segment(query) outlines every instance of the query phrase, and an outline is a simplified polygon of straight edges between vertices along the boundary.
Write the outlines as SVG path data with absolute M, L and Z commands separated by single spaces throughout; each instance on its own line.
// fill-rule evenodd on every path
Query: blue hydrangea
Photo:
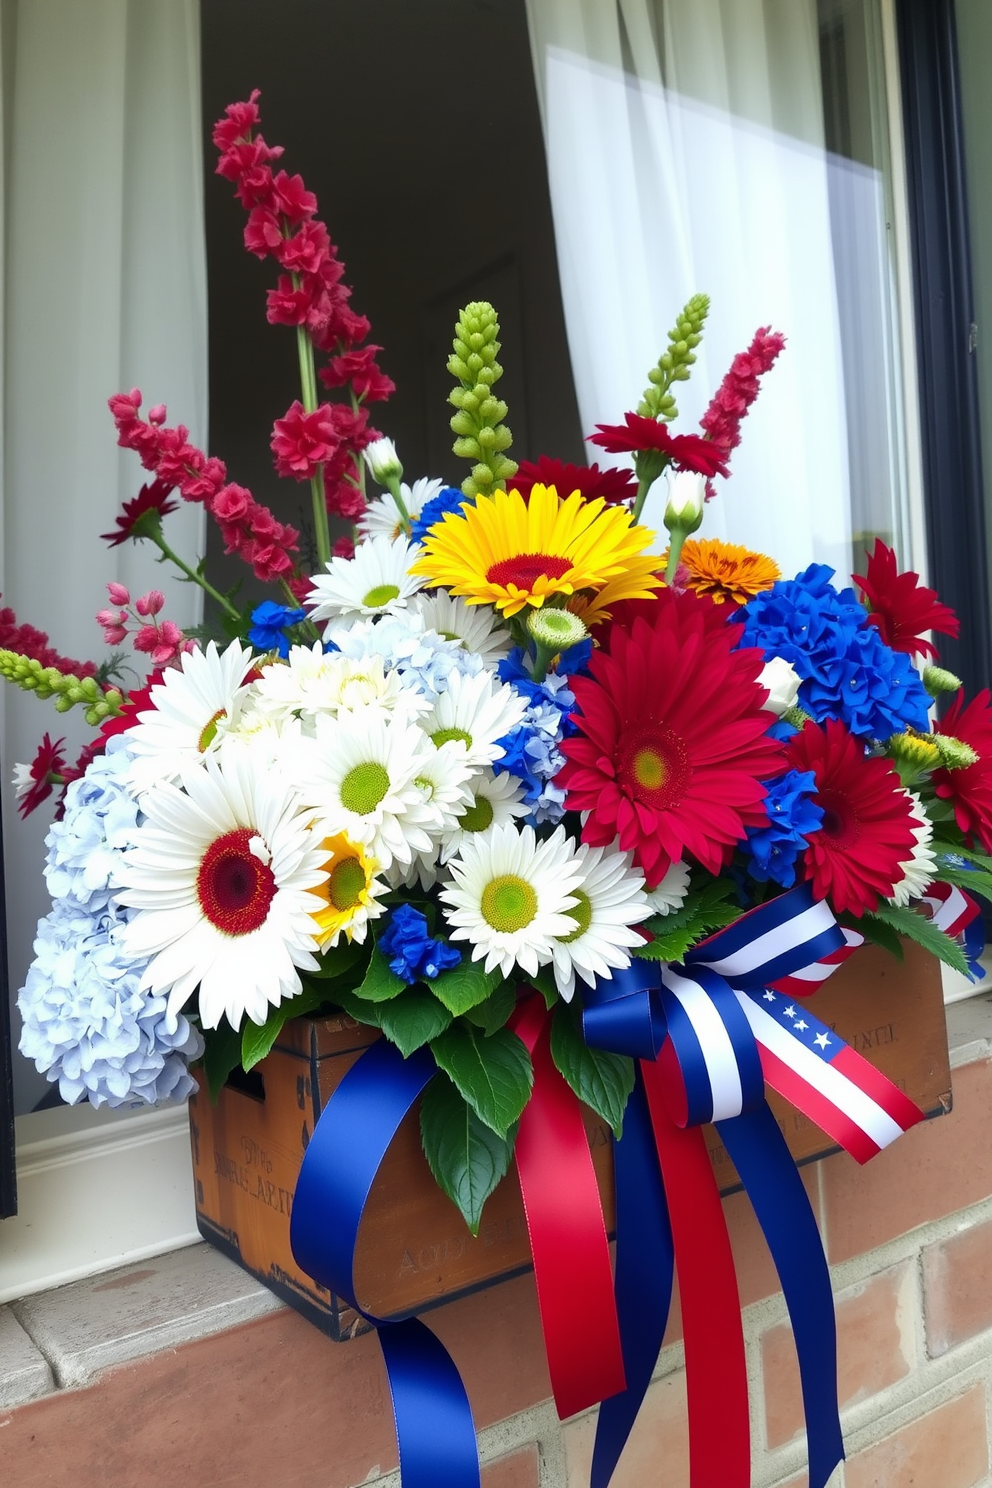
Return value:
M 575 705 L 575 698 L 563 673 L 550 674 L 541 682 L 536 682 L 527 667 L 524 652 L 518 646 L 498 666 L 499 677 L 529 701 L 522 722 L 500 741 L 505 754 L 492 765 L 495 773 L 510 772 L 523 783 L 525 802 L 530 809 L 525 820 L 532 825 L 559 822 L 564 814 L 565 790 L 554 784 L 554 778 L 564 763 L 564 756 L 558 746 L 575 729 L 568 718 Z
M 386 931 L 378 937 L 378 947 L 387 958 L 391 970 L 407 984 L 423 979 L 434 979 L 443 971 L 458 965 L 462 958 L 459 950 L 448 943 L 434 939 L 430 936 L 425 915 L 410 904 L 402 904 L 392 911 Z
M 57 1080 L 63 1098 L 72 1105 L 85 1098 L 94 1105 L 129 1106 L 183 1100 L 196 1088 L 187 1065 L 203 1051 L 202 1038 L 183 1015 L 168 1013 L 167 999 L 140 989 L 147 961 L 129 956 L 123 946 L 123 929 L 133 912 L 114 903 L 115 873 L 122 851 L 135 840 L 142 818 L 124 782 L 133 760 L 123 735 L 110 739 L 107 754 L 92 761 L 83 778 L 68 787 L 63 821 L 53 824 L 47 839 L 46 879 L 54 901 L 52 911 L 39 923 L 34 959 L 17 1001 L 24 1022 L 19 1048 L 53 1082 Z
M 747 828 L 747 839 L 742 848 L 747 858 L 747 870 L 751 877 L 760 882 L 774 881 L 784 888 L 792 888 L 796 879 L 796 861 L 805 848 L 810 835 L 821 828 L 824 810 L 811 798 L 816 789 L 814 772 L 790 770 L 780 777 L 766 783 L 767 793 L 764 803 L 769 819 L 767 827 Z
M 290 645 L 287 630 L 302 621 L 306 612 L 301 608 L 291 608 L 268 600 L 261 603 L 252 613 L 252 625 L 248 633 L 248 639 L 257 650 L 264 652 L 276 651 L 284 660 L 288 657 Z
M 835 571 L 824 565 L 813 565 L 793 580 L 780 580 L 769 590 L 758 595 L 732 618 L 744 624 L 741 645 L 761 647 L 767 659 L 775 655 L 791 663 L 801 679 L 797 704 L 819 722 L 832 718 L 841 720 L 858 737 L 884 739 L 909 727 L 925 731 L 930 700 L 910 657 L 887 647 L 851 588 L 837 591 L 831 583 Z
M 476 675 L 484 668 L 481 657 L 467 650 L 458 639 L 447 639 L 430 630 L 425 630 L 422 618 L 415 615 L 398 614 L 383 617 L 375 621 L 360 621 L 349 630 L 338 630 L 325 649 L 336 649 L 357 660 L 372 655 L 381 655 L 386 671 L 396 670 L 405 682 L 433 702 L 446 690 L 449 676 L 456 671 L 464 675 Z
M 414 543 L 421 544 L 429 528 L 440 521 L 448 513 L 460 513 L 463 506 L 475 504 L 459 489 L 444 486 L 439 493 L 424 504 L 418 516 L 411 520 L 411 538 Z

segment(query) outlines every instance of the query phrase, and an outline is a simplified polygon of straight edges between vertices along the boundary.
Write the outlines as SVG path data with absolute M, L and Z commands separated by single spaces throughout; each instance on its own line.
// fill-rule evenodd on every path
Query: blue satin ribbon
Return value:
M 342 1297 L 377 1327 L 391 1392 L 404 1488 L 480 1488 L 480 1472 L 475 1428 L 467 1396 L 454 1363 L 434 1334 L 416 1319 L 388 1323 L 360 1309 L 354 1294 L 354 1261 L 361 1218 L 376 1174 L 399 1125 L 436 1072 L 435 1061 L 425 1048 L 404 1059 L 395 1046 L 383 1038 L 370 1046 L 346 1074 L 318 1120 L 305 1153 L 292 1208 L 290 1242 L 297 1264 L 320 1284 Z

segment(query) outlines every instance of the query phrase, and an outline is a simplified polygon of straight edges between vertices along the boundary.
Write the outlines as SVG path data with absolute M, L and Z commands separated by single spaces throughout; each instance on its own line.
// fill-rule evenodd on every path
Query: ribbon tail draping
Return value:
M 679 1128 L 671 1118 L 665 1096 L 664 1073 L 657 1064 L 644 1062 L 642 1068 L 654 1135 L 669 1204 L 683 1318 L 688 1395 L 691 1488 L 748 1488 L 750 1481 L 750 1442 L 747 1377 L 740 1303 L 732 1252 L 719 1194 L 701 1128 Z
M 616 1229 L 616 1271 L 615 1288 L 627 1389 L 604 1401 L 600 1409 L 591 1470 L 590 1488 L 607 1488 L 647 1390 L 662 1344 L 671 1302 L 674 1259 L 670 1221 L 640 1072 L 626 1109 L 622 1139 L 615 1143 Z
M 550 1050 L 550 1026 L 542 1000 L 537 996 L 522 1004 L 511 1025 L 531 1052 L 534 1069 L 534 1090 L 520 1120 L 515 1153 L 531 1246 L 540 1311 L 555 1402 L 561 1418 L 576 1413 L 624 1389 L 624 1368 L 607 1236 L 596 1177 L 579 1102 L 555 1067 Z
M 418 1320 L 386 1324 L 361 1310 L 354 1295 L 354 1258 L 361 1219 L 375 1176 L 399 1125 L 437 1070 L 431 1055 L 424 1049 L 405 1059 L 385 1038 L 368 1047 L 344 1077 L 319 1118 L 305 1153 L 292 1208 L 290 1239 L 296 1262 L 316 1281 L 347 1300 L 378 1327 L 392 1399 L 404 1488 L 479 1488 L 480 1472 L 474 1424 L 465 1391 L 454 1363 L 435 1336 Z
M 757 1109 L 717 1125 L 720 1136 L 737 1170 L 764 1233 L 783 1288 L 793 1329 L 799 1364 L 807 1430 L 810 1488 L 824 1488 L 844 1453 L 837 1399 L 836 1350 L 836 1326 L 830 1278 L 816 1222 L 804 1187 L 780 1129 L 766 1102 Z

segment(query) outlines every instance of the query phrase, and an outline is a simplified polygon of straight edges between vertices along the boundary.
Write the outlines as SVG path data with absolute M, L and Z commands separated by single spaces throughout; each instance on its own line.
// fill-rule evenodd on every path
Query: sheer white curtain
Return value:
M 732 477 L 708 511 L 705 532 L 773 552 L 786 572 L 796 572 L 813 558 L 847 569 L 851 523 L 845 404 L 825 156 L 815 0 L 526 0 L 544 131 L 566 323 L 584 433 L 635 407 L 680 306 L 697 290 L 711 294 L 712 308 L 701 355 L 689 384 L 678 385 L 679 429 L 691 431 L 732 358 L 759 325 L 770 324 L 788 336 L 787 350 L 766 382 L 732 462 Z
M 168 580 L 147 544 L 108 549 L 98 535 L 111 529 L 119 504 L 147 479 L 134 455 L 118 450 L 105 399 L 115 391 L 139 385 L 148 403 L 167 402 L 171 419 L 189 424 L 194 441 L 206 435 L 206 284 L 203 234 L 198 0 L 2 0 L 6 224 L 2 538 L 0 589 L 19 619 L 46 629 L 64 654 L 100 659 L 107 654 L 92 616 L 106 603 L 104 583 L 117 578 L 137 594 L 154 586 L 166 590 L 167 616 L 184 625 L 198 618 L 197 590 Z M 34 922 L 46 906 L 41 875 L 46 808 L 22 824 L 14 811 L 9 779 L 14 761 L 30 759 L 44 730 L 76 744 L 89 734 L 78 721 L 9 688 L 3 696 L 2 787 L 12 990 L 15 994 L 30 958 Z M 200 509 L 186 506 L 166 521 L 172 546 L 189 555 L 203 550 Z M 16 1060 L 21 1110 L 37 1099 L 31 1066 Z

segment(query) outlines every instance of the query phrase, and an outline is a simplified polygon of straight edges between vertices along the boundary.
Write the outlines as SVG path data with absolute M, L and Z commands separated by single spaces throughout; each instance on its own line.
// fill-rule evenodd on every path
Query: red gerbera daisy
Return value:
M 854 577 L 870 610 L 869 619 L 878 629 L 884 641 L 894 650 L 931 657 L 937 657 L 936 648 L 922 636 L 924 631 L 932 630 L 954 638 L 959 634 L 959 621 L 952 609 L 939 601 L 936 591 L 921 584 L 917 573 L 910 571 L 899 574 L 895 552 L 876 538 L 874 552 L 868 556 L 867 575 Z
M 625 424 L 617 426 L 597 425 L 597 433 L 588 437 L 588 441 L 597 445 L 612 453 L 648 451 L 656 451 L 669 457 L 677 469 L 691 471 L 711 479 L 716 474 L 727 475 L 727 451 L 709 439 L 696 435 L 672 435 L 665 424 L 655 419 L 629 412 L 624 415 Z
M 64 738 L 53 742 L 46 732 L 31 765 L 15 765 L 15 782 L 18 810 L 24 819 L 50 796 L 58 780 L 52 781 L 52 776 L 61 776 L 65 768 L 65 759 L 61 751 L 65 742 Z
M 735 634 L 715 630 L 704 620 L 704 606 L 693 596 L 673 595 L 658 607 L 653 624 L 637 617 L 629 628 L 613 626 L 609 653 L 595 652 L 588 666 L 592 676 L 571 679 L 580 711 L 575 719 L 579 733 L 561 745 L 567 759 L 557 779 L 567 789 L 567 809 L 590 813 L 581 835 L 590 845 L 609 845 L 618 834 L 622 850 L 632 850 L 650 885 L 656 885 L 672 863 L 689 851 L 708 871 L 717 872 L 748 826 L 766 824 L 764 781 L 785 769 L 783 748 L 766 734 L 770 716 L 761 710 L 767 694 L 757 681 L 764 660 L 759 649 L 731 650 Z
M 912 859 L 916 842 L 911 799 L 887 759 L 865 757 L 863 747 L 840 721 L 828 720 L 823 727 L 811 721 L 787 743 L 788 765 L 799 771 L 813 771 L 816 783 L 816 802 L 824 811 L 821 829 L 812 835 L 804 858 L 804 875 L 818 898 L 828 899 L 836 914 L 846 910 L 858 915 L 876 909 L 881 898 L 888 898 L 905 875 L 904 863 Z
M 507 481 L 508 489 L 514 489 L 527 496 L 534 484 L 553 486 L 563 499 L 577 489 L 587 501 L 600 497 L 608 504 L 617 504 L 633 500 L 636 494 L 637 483 L 632 471 L 613 468 L 601 470 L 598 465 L 580 466 L 542 455 L 536 462 L 522 461 L 515 475 Z
M 168 499 L 175 485 L 163 480 L 157 479 L 143 486 L 136 497 L 123 503 L 122 514 L 115 518 L 116 531 L 100 535 L 111 546 L 122 545 L 126 540 L 146 537 L 159 526 L 164 516 L 178 509 L 178 502 Z
M 937 795 L 953 803 L 957 825 L 969 840 L 977 837 L 986 852 L 992 853 L 992 708 L 989 690 L 984 689 L 965 708 L 963 691 L 959 694 L 945 715 L 935 726 L 935 732 L 953 737 L 968 745 L 979 757 L 975 764 L 951 770 L 940 769 L 933 772 L 932 781 Z

